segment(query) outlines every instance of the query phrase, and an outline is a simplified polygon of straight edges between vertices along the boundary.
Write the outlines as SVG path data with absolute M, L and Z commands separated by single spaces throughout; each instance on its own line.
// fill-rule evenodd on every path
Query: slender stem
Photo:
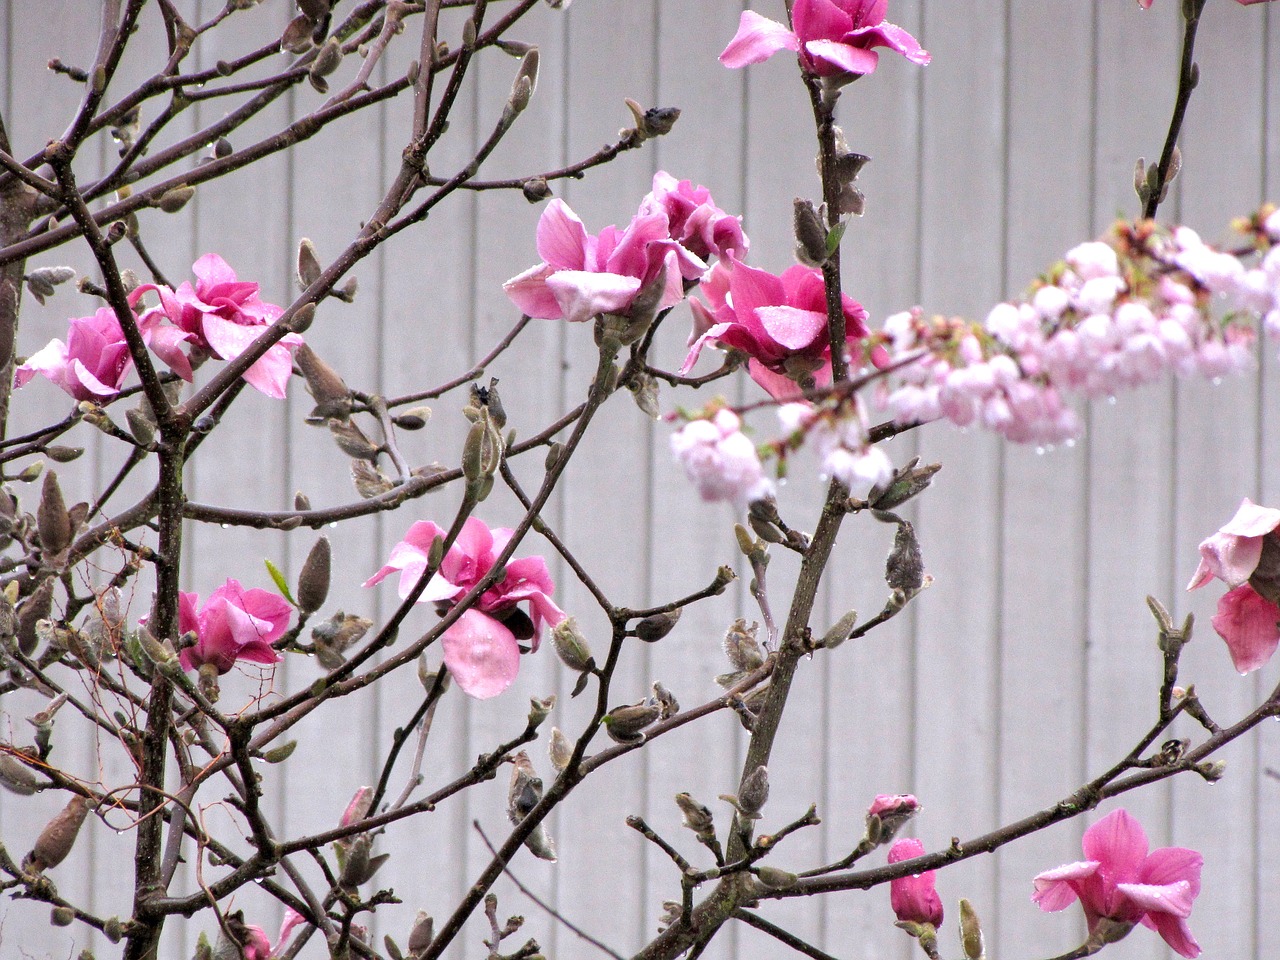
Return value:
M 833 956 L 823 951 L 793 934 L 748 910 L 738 909 L 733 913 L 732 918 L 743 922 L 768 934 L 794 950 L 817 960 L 837 960 Z
M 1158 165 L 1156 184 L 1147 198 L 1143 211 L 1143 218 L 1153 218 L 1162 200 L 1184 118 L 1193 91 L 1198 81 L 1198 68 L 1194 61 L 1194 46 L 1201 14 L 1207 0 L 1191 0 L 1192 5 L 1189 10 L 1184 3 L 1185 15 L 1177 95 L 1169 127 Z

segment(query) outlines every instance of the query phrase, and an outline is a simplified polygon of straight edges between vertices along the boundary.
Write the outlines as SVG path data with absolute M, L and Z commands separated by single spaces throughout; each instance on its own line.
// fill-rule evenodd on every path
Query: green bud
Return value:
M 961 946 L 967 960 L 982 960 L 985 953 L 980 921 L 969 900 L 963 898 L 959 901 L 960 913 L 959 925 Z
M 756 875 L 763 885 L 771 889 L 787 889 L 794 886 L 799 879 L 797 875 L 783 870 L 763 865 L 756 870 Z
M 591 652 L 586 639 L 573 616 L 568 616 L 552 630 L 552 640 L 557 654 L 563 663 L 571 669 L 580 672 L 591 669 L 593 662 Z

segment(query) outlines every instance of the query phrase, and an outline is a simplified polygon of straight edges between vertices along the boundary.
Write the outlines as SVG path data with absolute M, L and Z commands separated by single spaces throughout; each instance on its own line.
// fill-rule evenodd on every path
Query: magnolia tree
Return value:
M 1072 442 L 1081 432 L 1078 404 L 1176 375 L 1213 381 L 1250 367 L 1259 334 L 1280 335 L 1280 212 L 1239 211 L 1236 243 L 1221 249 L 1156 218 L 1180 165 L 1179 130 L 1199 77 L 1193 51 L 1200 19 L 1226 0 L 1184 0 L 1148 16 L 1182 17 L 1183 49 L 1172 121 L 1157 160 L 1136 166 L 1137 218 L 1072 247 L 1017 298 L 973 320 L 914 309 L 875 319 L 841 285 L 841 242 L 865 207 L 856 179 L 867 159 L 841 130 L 841 112 L 874 77 L 881 55 L 926 69 L 931 56 L 878 0 L 796 0 L 770 17 L 746 11 L 719 58 L 732 71 L 783 55 L 810 102 L 820 188 L 793 203 L 794 265 L 754 264 L 743 221 L 675 170 L 637 187 L 630 221 L 596 230 L 555 195 L 558 186 L 678 128 L 678 109 L 628 102 L 633 117 L 614 142 L 561 168 L 487 179 L 484 164 L 536 95 L 540 51 L 518 36 L 538 0 L 299 0 L 282 35 L 192 67 L 255 1 L 234 0 L 203 21 L 168 0 L 104 0 L 97 53 L 85 64 L 49 63 L 83 92 L 66 128 L 23 158 L 0 124 L 0 458 L 2 691 L 31 721 L 7 726 L 0 752 L 5 809 L 40 808 L 45 827 L 0 845 L 0 889 L 48 906 L 52 925 L 93 928 L 100 948 L 136 960 L 160 956 L 163 931 L 190 924 L 195 958 L 254 960 L 301 955 L 428 960 L 444 954 L 533 959 L 544 950 L 494 892 L 504 874 L 571 933 L 573 955 L 698 956 L 732 921 L 756 928 L 802 956 L 830 955 L 760 914 L 771 901 L 888 886 L 885 912 L 930 956 L 983 958 L 982 903 L 943 909 L 937 872 L 1075 817 L 1087 820 L 1080 859 L 1025 877 L 1027 895 L 1045 912 L 1082 907 L 1087 938 L 1064 958 L 1089 956 L 1126 937 L 1159 937 L 1181 957 L 1200 955 L 1191 920 L 1203 858 L 1185 847 L 1151 848 L 1141 823 L 1120 804 L 1091 817 L 1098 804 L 1178 775 L 1222 779 L 1221 748 L 1280 711 L 1279 689 L 1239 716 L 1212 716 L 1178 668 L 1194 626 L 1149 597 L 1159 678 L 1149 729 L 1058 803 L 938 850 L 910 836 L 920 800 L 905 793 L 843 799 L 865 808 L 865 831 L 837 861 L 800 864 L 772 856 L 823 813 L 773 810 L 769 782 L 788 775 L 774 744 L 784 712 L 811 709 L 792 694 L 797 672 L 836 657 L 906 609 L 931 582 L 907 505 L 927 492 L 941 464 L 893 460 L 882 441 L 943 419 L 1042 447 Z M 400 396 L 380 396 L 306 342 L 314 324 L 339 323 L 362 260 L 463 196 L 503 189 L 543 206 L 527 263 L 510 263 L 505 289 L 514 323 L 477 366 Z M 731 503 L 736 539 L 754 613 L 739 619 L 729 605 L 730 565 L 664 603 L 639 609 L 608 593 L 558 529 L 548 505 L 603 406 L 631 404 L 668 426 L 671 450 L 703 500 Z M 716 800 L 667 783 L 688 833 L 663 835 L 637 815 L 625 822 L 671 862 L 662 924 L 648 943 L 622 943 L 539 900 L 517 880 L 525 858 L 557 860 L 550 815 L 588 780 L 606 779 L 656 740 L 693 740 L 715 714 L 734 715 L 746 733 L 741 773 Z M 254 267 L 206 250 L 192 263 L 149 240 L 210 181 L 234 176 L 355 113 L 397 97 L 412 103 L 395 170 L 344 251 L 327 263 L 308 239 L 296 247 L 297 296 L 269 303 Z M 306 421 L 328 432 L 351 466 L 331 479 L 337 506 L 212 507 L 189 499 L 189 465 L 200 465 L 233 404 L 275 404 L 305 387 L 314 402 Z M 1280 510 L 1245 500 L 1217 532 L 1206 530 L 1191 588 L 1217 589 L 1222 672 L 1264 668 L 1280 643 Z M 343 713 L 404 673 L 418 686 L 409 721 L 367 748 L 378 774 L 323 831 L 302 831 L 263 801 L 286 781 L 299 735 L 324 736 L 308 717 Z M 370 917 L 419 893 L 379 883 L 387 858 L 415 855 L 380 840 L 405 820 L 440 830 L 436 808 L 501 776 L 509 825 L 453 899 L 374 939 Z M 515 431 L 489 367 L 521 360 L 521 334 L 551 323 L 595 352 L 594 372 L 551 420 Z M 843 525 L 861 521 L 893 528 L 881 610 L 823 622 L 814 605 Z M 659 681 L 640 701 L 617 677 L 643 655 L 659 677 L 682 672 L 662 644 L 691 605 L 714 607 L 723 625 L 723 673 L 702 678 L 715 694 L 691 707 Z M 263 557 L 222 554 L 220 582 L 189 583 L 183 543 L 199 526 L 268 528 L 305 540 L 305 560 L 292 578 L 267 561 L 275 589 L 253 588 Z M 473 154 L 454 166 L 435 161 L 479 63 L 509 64 L 510 92 Z M 461 773 L 426 763 L 437 707 L 468 697 L 507 728 Z M 127 892 L 115 914 L 60 890 L 95 830 L 126 836 L 134 856 L 110 867 Z M 385 511 L 401 537 L 379 569 L 364 567 L 311 532 Z M 506 696 L 525 658 L 554 656 L 577 678 L 566 704 Z M 469 421 L 460 448 L 434 448 L 436 463 L 416 466 L 400 440 L 427 425 L 426 400 Z M 22 306 L 49 298 L 69 316 L 64 336 L 19 357 Z M 60 479 L 96 430 L 108 470 L 88 501 L 69 504 Z M 321 105 L 262 137 L 239 139 L 278 97 L 313 87 Z M 333 609 L 333 583 L 360 584 L 388 598 L 378 621 Z M 817 464 L 810 509 L 779 508 L 778 478 Z M 121 59 L 149 28 L 162 38 L 137 85 L 121 80 Z M 56 386 L 75 402 L 18 437 L 7 425 L 26 402 L 49 411 Z M 591 609 L 566 609 L 546 557 L 580 584 Z M 179 136 L 182 110 L 207 99 L 223 111 Z M 59 746 L 72 737 L 93 741 L 97 765 L 78 767 Z M 660 343 L 679 343 L 684 362 L 669 370 L 656 359 Z M 61 256 L 78 244 L 94 266 L 78 277 Z M 260 464 L 220 457 L 206 469 L 254 472 Z M 794 577 L 765 576 L 776 555 L 794 557 Z M 278 935 L 264 933 L 271 898 L 284 919 Z M 715 393 L 743 369 L 737 404 Z M 91 163 L 104 140 L 116 154 L 103 170 Z M 492 509 L 503 501 L 516 523 L 499 527 Z

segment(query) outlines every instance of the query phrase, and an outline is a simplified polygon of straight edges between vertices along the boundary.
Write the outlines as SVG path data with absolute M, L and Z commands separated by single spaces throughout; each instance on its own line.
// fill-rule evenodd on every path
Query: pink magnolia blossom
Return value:
M 1045 911 L 1062 910 L 1079 898 L 1091 935 L 1103 918 L 1122 925 L 1142 924 L 1157 931 L 1171 948 L 1183 957 L 1196 958 L 1201 950 L 1188 928 L 1187 919 L 1200 889 L 1200 876 L 1203 860 L 1199 853 L 1185 848 L 1164 847 L 1148 853 L 1148 840 L 1140 824 L 1122 808 L 1094 823 L 1083 835 L 1083 848 L 1086 859 L 1047 871 L 1035 877 L 1033 900 Z
M 890 883 L 891 906 L 900 922 L 927 923 L 939 928 L 943 920 L 943 907 L 935 886 L 936 871 L 930 870 L 922 873 L 894 879 Z M 888 854 L 888 862 L 892 864 L 924 855 L 925 848 L 919 839 L 908 838 L 895 841 Z
M 875 47 L 886 47 L 919 65 L 929 64 L 930 56 L 907 31 L 885 20 L 889 0 L 796 0 L 792 10 L 793 29 L 749 11 L 742 13 L 737 33 L 719 57 L 726 67 L 737 68 L 761 62 L 783 49 L 797 52 L 804 70 L 818 76 L 851 78 L 873 72 L 879 62 Z
M 689 180 L 678 180 L 666 171 L 660 171 L 654 175 L 652 191 L 642 203 L 641 210 L 660 209 L 666 213 L 671 238 L 703 261 L 731 256 L 741 260 L 747 252 L 749 242 L 742 230 L 740 218 L 730 215 L 716 206 L 707 187 L 695 186 Z
M 1275 532 L 1280 525 L 1280 510 L 1260 506 L 1245 498 L 1232 520 L 1199 545 L 1201 562 L 1186 589 L 1197 589 L 1216 576 L 1233 589 L 1219 599 L 1217 613 L 1212 621 L 1215 629 L 1227 644 L 1235 668 L 1243 674 L 1259 668 L 1268 662 L 1280 644 L 1280 608 L 1275 601 L 1277 585 L 1268 577 L 1256 576 L 1266 543 L 1273 549 L 1280 547 Z M 1269 596 L 1263 596 L 1253 584 L 1254 579 Z
M 132 363 L 131 356 L 117 317 L 110 307 L 101 307 L 94 316 L 71 319 L 66 343 L 56 338 L 32 356 L 15 371 L 14 387 L 22 387 L 39 373 L 78 400 L 97 400 L 117 394 Z
M 828 340 L 825 285 L 820 270 L 797 264 L 777 276 L 730 259 L 716 264 L 701 284 L 710 304 L 709 308 L 696 299 L 690 302 L 695 317 L 690 349 L 680 373 L 691 370 L 706 344 L 740 351 L 748 356 L 750 376 L 776 399 L 793 399 L 800 393 L 796 382 L 811 377 L 818 386 L 831 382 L 831 352 Z M 842 293 L 846 327 L 846 345 L 867 336 L 866 313 L 860 304 Z
M 306 922 L 305 917 L 290 906 L 284 913 L 275 948 L 276 952 L 282 952 L 292 931 L 298 926 Z
M 284 634 L 293 610 L 281 596 L 261 589 L 244 590 L 236 579 L 228 579 L 224 585 L 213 592 L 198 610 L 199 598 L 197 593 L 179 592 L 179 628 L 182 633 L 194 632 L 197 637 L 196 645 L 180 650 L 182 668 L 190 670 L 209 664 L 221 675 L 230 671 L 238 659 L 263 664 L 274 664 L 282 659 L 270 645 Z
M 774 489 L 772 482 L 766 477 L 754 445 L 741 431 L 741 419 L 730 410 L 722 409 L 711 419 L 692 420 L 671 437 L 672 452 L 699 491 L 703 501 L 730 501 L 740 510 L 745 510 L 751 502 L 770 496 Z
M 899 829 L 919 811 L 920 805 L 915 795 L 877 795 L 865 814 L 869 825 L 873 817 L 878 820 L 878 834 L 874 839 L 881 844 L 888 843 Z
M 537 556 L 511 560 L 506 566 L 504 578 L 483 592 L 475 606 L 465 611 L 441 637 L 445 664 L 464 692 L 481 700 L 498 695 L 512 683 L 517 675 L 522 641 L 529 641 L 529 653 L 537 650 L 544 625 L 557 626 L 567 615 L 550 599 L 554 588 L 544 558 Z M 418 602 L 435 602 L 443 612 L 454 605 L 492 569 L 497 557 L 509 542 L 513 531 L 505 528 L 491 529 L 478 518 L 468 518 L 453 546 L 446 552 L 436 575 L 429 581 Z M 407 597 L 427 567 L 431 543 L 446 532 L 431 521 L 413 523 L 404 540 L 393 548 L 388 563 L 363 584 L 370 587 L 394 572 L 400 572 L 399 596 Z M 516 607 L 527 600 L 528 613 Z
M 134 306 L 146 292 L 154 290 L 160 298 L 162 311 L 175 326 L 187 334 L 192 345 L 222 360 L 232 360 L 245 351 L 267 327 L 283 314 L 283 308 L 260 300 L 258 283 L 239 280 L 229 265 L 218 254 L 205 254 L 192 265 L 197 284 L 185 281 L 175 290 L 154 284 L 141 285 L 129 295 Z M 283 399 L 292 367 L 292 352 L 304 342 L 298 334 L 289 333 L 267 350 L 244 374 L 244 380 L 271 398 Z M 189 361 L 184 369 L 174 366 L 175 371 L 187 379 L 192 378 Z
M 624 231 L 610 225 L 595 236 L 588 234 L 583 223 L 561 199 L 550 201 L 537 226 L 537 249 L 544 262 L 507 281 L 503 288 L 514 304 L 530 317 L 582 322 L 602 313 L 626 314 L 643 292 L 649 293 L 653 284 L 658 284 L 657 309 L 666 309 L 684 298 L 684 280 L 695 280 L 705 272 L 706 264 L 673 238 L 666 210 L 653 204 L 643 207 Z

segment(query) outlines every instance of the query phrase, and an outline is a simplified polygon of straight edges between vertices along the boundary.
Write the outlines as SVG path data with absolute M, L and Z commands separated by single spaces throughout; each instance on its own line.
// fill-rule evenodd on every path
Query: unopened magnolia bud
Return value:
M 828 649 L 834 649 L 848 639 L 857 621 L 857 610 L 849 610 L 824 635 L 819 645 Z
M 886 563 L 885 581 L 892 589 L 901 591 L 909 596 L 920 589 L 924 581 L 924 572 L 922 554 L 912 526 L 909 521 L 902 521 L 898 523 L 893 546 Z
M 563 772 L 567 767 L 572 757 L 573 747 L 565 734 L 557 727 L 553 727 L 551 733 L 548 746 L 549 757 L 554 768 L 559 772 Z
M 413 956 L 425 951 L 430 945 L 433 935 L 433 918 L 424 911 L 418 911 L 417 915 L 407 941 L 407 948 Z
M 167 190 L 154 201 L 154 205 L 165 213 L 173 214 L 179 212 L 195 196 L 196 188 L 186 185 L 180 185 Z
M 339 411 L 337 405 L 350 400 L 350 390 L 340 375 L 326 363 L 308 346 L 304 344 L 295 351 L 294 360 L 303 374 L 308 390 L 321 408 L 325 408 L 323 412 L 325 417 L 337 415 Z
M 262 758 L 265 762 L 273 764 L 279 763 L 285 761 L 295 752 L 297 745 L 297 740 L 291 740 L 279 746 L 266 751 L 262 754 Z
M 150 448 L 155 438 L 155 423 L 142 411 L 134 407 L 125 411 L 125 419 L 129 427 L 130 433 L 140 446 Z
M 531 698 L 531 705 L 527 720 L 528 726 L 532 729 L 536 729 L 546 718 L 554 707 L 556 702 L 555 694 L 543 699 Z
M 646 703 L 616 707 L 603 717 L 602 721 L 609 736 L 619 744 L 634 744 L 643 740 L 643 730 L 659 719 L 661 712 L 659 706 Z
M 897 831 L 919 811 L 920 804 L 914 795 L 877 795 L 868 810 L 866 817 L 867 830 L 866 837 L 871 844 L 876 845 L 886 844 L 892 841 Z
M 1196 765 L 1196 770 L 1206 781 L 1211 783 L 1216 782 L 1224 777 L 1227 765 L 1225 760 L 1212 760 L 1202 762 Z
M 20 650 L 27 655 L 33 653 L 38 642 L 37 625 L 40 620 L 48 618 L 52 612 L 52 605 L 54 585 L 53 579 L 47 577 L 18 609 L 16 634 Z
M 159 667 L 170 665 L 177 661 L 177 657 L 168 644 L 157 640 L 147 627 L 144 625 L 139 627 L 137 635 L 143 651 L 153 664 Z
M 959 922 L 960 938 L 963 953 L 967 960 L 983 960 L 985 953 L 980 921 L 969 900 L 962 897 L 959 902 L 960 914 Z
M 55 555 L 63 551 L 70 543 L 73 531 L 70 517 L 66 508 L 56 474 L 51 471 L 46 474 L 43 486 L 42 495 L 37 512 L 37 528 L 42 550 L 46 555 Z
M 769 783 L 767 767 L 761 765 L 743 780 L 736 798 L 734 805 L 740 814 L 747 819 L 759 819 L 761 811 L 768 799 L 769 791 Z
M 331 569 L 331 547 L 327 537 L 321 536 L 309 552 L 299 575 L 296 598 L 299 609 L 306 614 L 311 614 L 320 608 L 326 600 L 330 585 Z
M 589 670 L 593 665 L 592 655 L 586 639 L 573 616 L 568 616 L 552 630 L 552 640 L 557 654 L 563 663 L 571 669 L 579 672 Z
M 71 925 L 75 919 L 75 912 L 71 907 L 65 906 L 57 906 L 51 909 L 50 921 L 51 925 L 57 927 L 65 927 Z
M 658 641 L 670 633 L 679 620 L 682 614 L 682 607 L 665 613 L 652 615 L 639 621 L 635 628 L 635 633 L 638 639 L 650 643 Z
M 304 290 L 319 279 L 322 273 L 322 267 L 317 256 L 313 242 L 307 238 L 303 238 L 300 242 L 298 250 L 296 267 L 299 286 Z
M 316 312 L 316 304 L 309 302 L 300 306 L 293 314 L 287 322 L 287 329 L 294 333 L 305 333 L 313 323 Z
M 31 795 L 36 792 L 39 781 L 27 766 L 16 759 L 7 752 L 0 753 L 0 785 L 18 795 Z
M 943 467 L 939 462 L 919 467 L 919 457 L 915 457 L 903 467 L 895 471 L 893 478 L 882 492 L 872 491 L 871 504 L 873 509 L 884 511 L 892 510 L 918 495 L 930 485 L 934 476 Z
M 827 244 L 827 231 L 811 201 L 796 197 L 793 202 L 793 224 L 794 234 L 797 241 L 797 255 L 801 262 L 813 267 L 821 267 L 828 257 Z
M 799 879 L 797 875 L 783 870 L 767 866 L 762 866 L 756 870 L 756 875 L 763 885 L 772 889 L 787 889 L 794 886 Z
M 418 406 L 393 417 L 393 421 L 398 428 L 409 430 L 418 430 L 424 428 L 431 416 L 431 407 Z
M 523 57 L 513 85 L 509 100 L 510 107 L 517 113 L 523 111 L 527 106 L 536 88 L 539 66 L 539 55 L 537 47 L 532 47 Z
M 712 811 L 706 806 L 696 800 L 687 792 L 682 792 L 675 795 L 675 801 L 683 816 L 682 825 L 701 837 L 714 835 L 714 821 Z
M 74 796 L 64 809 L 47 824 L 24 862 L 24 868 L 38 872 L 56 866 L 63 861 L 70 852 L 92 803 L 86 797 Z
M 335 72 L 340 65 L 343 58 L 340 40 L 334 35 L 328 39 L 321 47 L 312 63 L 309 73 L 312 78 L 326 77 Z
M 541 177 L 533 177 L 523 182 L 521 188 L 525 199 L 531 203 L 536 203 L 546 199 L 552 195 L 552 191 L 545 178 Z

